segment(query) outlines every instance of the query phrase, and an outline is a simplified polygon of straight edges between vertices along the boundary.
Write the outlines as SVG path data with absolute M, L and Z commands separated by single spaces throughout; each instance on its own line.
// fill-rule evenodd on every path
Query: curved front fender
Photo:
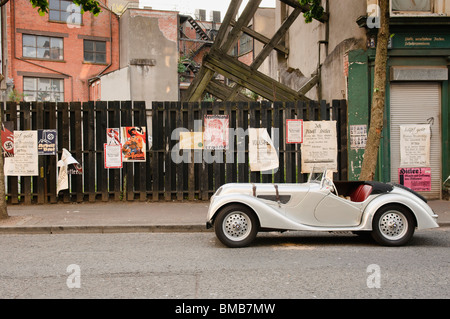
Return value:
M 244 194 L 230 194 L 214 198 L 211 202 L 208 212 L 207 219 L 207 223 L 212 224 L 215 217 L 219 210 L 226 205 L 235 204 L 241 204 L 247 206 L 254 211 L 258 218 L 261 228 L 268 228 L 290 230 L 297 229 L 298 225 L 285 217 L 283 208 L 280 208 L 276 202 L 272 205 L 268 205 L 261 200 L 253 196 Z

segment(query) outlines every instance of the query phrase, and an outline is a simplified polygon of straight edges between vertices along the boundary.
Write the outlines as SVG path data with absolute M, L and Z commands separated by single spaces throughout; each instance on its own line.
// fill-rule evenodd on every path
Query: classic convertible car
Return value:
M 389 246 L 398 246 L 406 244 L 412 237 L 416 228 L 421 229 L 438 227 L 437 216 L 427 204 L 426 198 L 401 185 L 376 182 L 342 181 L 333 182 L 324 171 L 319 178 L 300 184 L 226 184 L 219 188 L 211 199 L 206 224 L 207 228 L 213 227 L 219 240 L 228 247 L 243 247 L 251 244 L 259 231 L 315 231 L 338 232 L 349 231 L 359 234 L 370 234 L 379 244 Z

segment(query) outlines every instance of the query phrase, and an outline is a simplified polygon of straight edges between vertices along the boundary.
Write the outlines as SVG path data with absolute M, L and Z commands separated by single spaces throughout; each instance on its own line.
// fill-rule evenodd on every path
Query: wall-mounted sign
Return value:
M 409 125 L 400 125 L 400 167 L 430 167 L 430 149 L 431 129 L 429 124 L 413 124 Z
M 415 49 L 422 48 L 420 49 L 443 48 L 450 48 L 450 34 L 438 33 L 419 33 L 396 33 L 392 35 L 391 40 L 391 49 Z
M 367 125 L 350 125 L 350 145 L 351 149 L 356 150 L 361 149 L 365 149 L 367 141 L 367 137 L 368 133 L 367 129 Z
M 398 168 L 399 179 L 399 183 L 415 191 L 431 191 L 431 168 Z

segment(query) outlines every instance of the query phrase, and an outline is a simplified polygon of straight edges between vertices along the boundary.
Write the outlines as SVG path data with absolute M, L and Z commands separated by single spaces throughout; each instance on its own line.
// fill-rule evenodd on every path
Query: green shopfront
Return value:
M 390 26 L 391 36 L 388 55 L 385 119 L 380 149 L 376 179 L 380 181 L 401 183 L 412 188 L 429 199 L 439 199 L 446 195 L 444 182 L 450 174 L 449 90 L 450 46 L 450 19 L 446 17 L 437 19 L 417 17 L 392 21 Z M 349 152 L 348 167 L 350 180 L 357 180 L 360 173 L 368 129 L 375 58 L 376 33 L 368 28 L 368 49 L 349 52 L 348 94 Z

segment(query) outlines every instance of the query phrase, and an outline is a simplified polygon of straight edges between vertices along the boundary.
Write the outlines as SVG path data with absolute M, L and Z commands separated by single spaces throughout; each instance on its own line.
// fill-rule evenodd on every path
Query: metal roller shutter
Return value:
M 427 192 L 419 192 L 428 199 L 437 199 L 441 198 L 441 120 L 441 85 L 437 82 L 400 82 L 398 83 L 391 83 L 390 92 L 390 122 L 391 182 L 398 182 L 398 169 L 400 165 L 400 125 L 409 124 L 431 124 L 431 149 L 430 156 L 431 178 L 431 191 Z

